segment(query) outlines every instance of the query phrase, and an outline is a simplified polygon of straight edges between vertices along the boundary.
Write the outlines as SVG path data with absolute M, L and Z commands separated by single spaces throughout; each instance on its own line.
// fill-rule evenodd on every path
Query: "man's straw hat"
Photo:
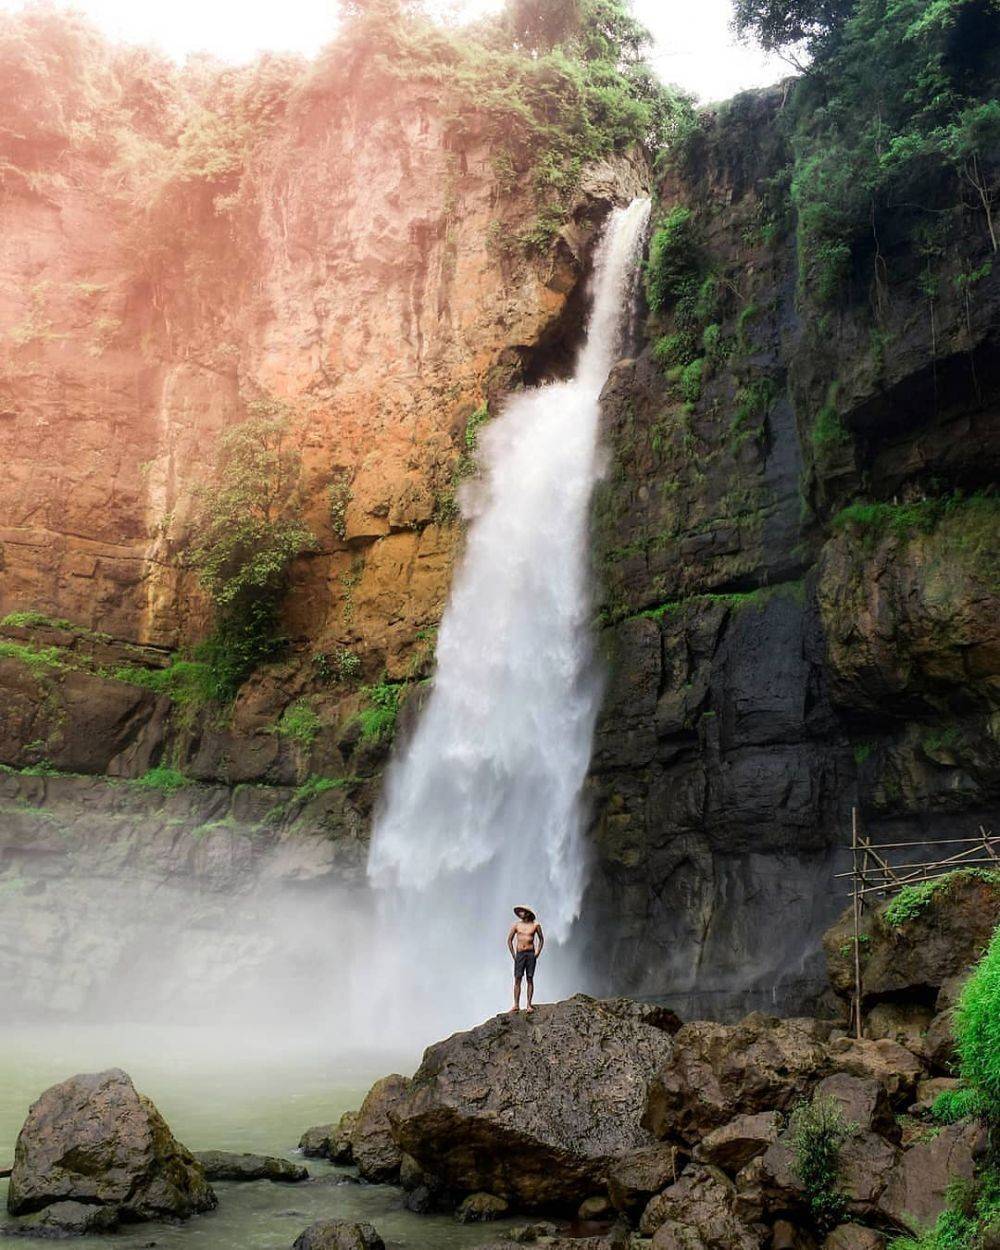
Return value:
M 513 913 L 524 920 L 535 921 L 536 917 L 535 912 L 529 907 L 525 905 L 518 905 L 513 908 Z

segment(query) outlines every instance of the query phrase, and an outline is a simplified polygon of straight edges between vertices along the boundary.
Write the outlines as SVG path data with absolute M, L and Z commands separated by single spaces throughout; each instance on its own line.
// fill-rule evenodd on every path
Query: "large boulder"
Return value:
M 658 1248 L 673 1246 L 703 1248 L 707 1250 L 759 1250 L 762 1243 L 761 1230 L 746 1224 L 735 1215 L 733 1207 L 736 1192 L 733 1184 L 719 1169 L 692 1163 L 675 1183 L 651 1200 L 642 1214 L 639 1225 L 641 1234 L 654 1236 L 653 1246 Z
M 650 1083 L 643 1124 L 659 1138 L 680 1140 L 692 1145 L 739 1115 L 789 1109 L 807 1095 L 816 1081 L 830 1070 L 828 1042 L 832 1027 L 829 1023 L 807 1018 L 782 1020 L 755 1012 L 736 1024 L 693 1022 L 682 1027 L 674 1038 L 674 1045 Z
M 402 1157 L 402 1151 L 396 1142 L 389 1114 L 402 1103 L 409 1089 L 409 1080 L 397 1074 L 392 1074 L 376 1082 L 370 1090 L 349 1129 L 351 1155 L 362 1177 L 373 1183 L 391 1183 L 398 1180 Z
M 565 1002 L 540 1007 L 531 1015 L 502 1015 L 429 1048 L 406 1096 L 389 1111 L 397 1144 L 455 1193 L 491 1192 L 526 1210 L 557 1206 L 574 1209 L 582 1200 L 603 1189 L 611 1161 L 654 1141 L 639 1123 L 648 1080 L 671 1054 L 672 1037 L 657 1015 L 618 1001 L 604 1002 L 578 996 Z
M 864 998 L 870 1004 L 886 998 L 900 999 L 908 995 L 926 1001 L 927 994 L 961 977 L 980 957 L 1000 921 L 1000 883 L 969 873 L 957 872 L 943 881 L 909 917 L 893 924 L 892 899 L 865 915 L 862 949 L 862 977 Z M 854 993 L 853 918 L 849 908 L 823 938 L 830 981 L 836 991 L 847 999 Z
M 62 1239 L 67 1237 L 109 1233 L 118 1229 L 118 1212 L 115 1207 L 96 1205 L 74 1201 L 56 1202 L 20 1220 L 16 1225 L 0 1226 L 0 1234 L 36 1238 Z
M 195 1157 L 201 1165 L 208 1180 L 243 1182 L 263 1180 L 285 1183 L 295 1183 L 308 1180 L 309 1174 L 306 1168 L 283 1158 L 247 1153 L 239 1153 L 213 1150 L 195 1153 Z
M 843 1072 L 837 1072 L 819 1082 L 814 1091 L 814 1099 L 832 1102 L 837 1105 L 845 1123 L 864 1131 L 874 1132 L 898 1142 L 900 1129 L 892 1110 L 885 1084 L 874 1077 L 852 1076 Z
M 900 1156 L 899 1148 L 878 1135 L 868 1131 L 857 1131 L 849 1135 L 842 1145 L 839 1153 L 837 1174 L 837 1191 L 845 1197 L 848 1214 L 863 1218 L 876 1214 L 878 1201 Z M 796 1166 L 796 1157 L 790 1135 L 786 1133 L 766 1151 L 761 1160 L 761 1181 L 766 1207 L 772 1212 L 798 1214 L 808 1209 L 808 1198 Z
M 678 1179 L 684 1160 L 675 1146 L 658 1143 L 632 1151 L 613 1162 L 608 1170 L 608 1194 L 615 1209 L 632 1219 L 637 1218 L 652 1197 Z
M 50 1088 L 33 1104 L 17 1141 L 7 1200 L 8 1211 L 18 1216 L 68 1201 L 113 1208 L 120 1219 L 129 1221 L 185 1217 L 215 1208 L 217 1201 L 200 1164 L 175 1138 L 150 1099 L 138 1094 L 126 1072 L 115 1068 L 101 1073 L 77 1075 Z
M 950 1183 L 973 1180 L 977 1162 L 986 1152 L 989 1141 L 984 1127 L 979 1121 L 964 1121 L 947 1127 L 931 1139 L 914 1145 L 902 1155 L 891 1172 L 878 1204 L 880 1212 L 895 1224 L 916 1234 L 932 1225 L 946 1206 L 946 1193 Z
M 695 1149 L 694 1156 L 697 1160 L 711 1164 L 731 1173 L 738 1172 L 755 1157 L 761 1154 L 778 1138 L 781 1128 L 781 1116 L 776 1112 L 771 1111 L 738 1116 L 733 1120 L 708 1134 Z
M 896 1042 L 889 1039 L 877 1039 L 838 1037 L 831 1040 L 829 1048 L 829 1065 L 832 1070 L 857 1077 L 874 1079 L 884 1086 L 891 1104 L 895 1107 L 906 1106 L 911 1100 L 924 1069 L 921 1060 Z
M 292 1250 L 385 1250 L 384 1242 L 372 1225 L 368 1223 L 358 1223 L 340 1220 L 321 1220 L 315 1222 L 303 1231 L 293 1244 Z
M 327 1158 L 336 1163 L 349 1164 L 353 1162 L 353 1149 L 351 1137 L 358 1121 L 358 1113 L 349 1111 L 342 1114 L 338 1122 L 313 1126 L 305 1131 L 299 1141 L 299 1148 L 305 1157 Z

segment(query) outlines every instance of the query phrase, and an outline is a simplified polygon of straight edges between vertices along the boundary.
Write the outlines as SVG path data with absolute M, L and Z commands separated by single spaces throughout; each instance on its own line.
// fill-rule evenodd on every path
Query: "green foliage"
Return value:
M 310 746 L 315 739 L 322 724 L 319 717 L 306 699 L 300 699 L 288 706 L 283 712 L 274 730 L 281 736 L 289 738 L 303 746 Z
M 652 310 L 659 313 L 667 311 L 678 299 L 691 290 L 701 262 L 701 257 L 695 229 L 694 215 L 691 209 L 677 204 L 669 212 L 653 233 L 650 243 L 648 260 L 645 271 L 647 299 Z
M 313 774 L 295 790 L 293 797 L 296 801 L 307 802 L 319 796 L 332 790 L 346 788 L 359 784 L 362 779 L 355 777 L 333 778 L 323 777 Z
M 73 626 L 69 621 L 62 619 L 54 619 L 41 612 L 33 610 L 22 610 L 9 613 L 0 620 L 0 627 L 24 628 L 47 627 L 68 630 L 72 630 Z
M 251 671 L 277 651 L 278 614 L 292 560 L 316 545 L 313 535 L 302 524 L 295 494 L 300 468 L 299 453 L 289 445 L 289 419 L 281 404 L 264 399 L 250 405 L 251 417 L 223 434 L 216 485 L 204 493 L 189 559 L 216 606 L 214 632 L 195 655 L 210 666 L 216 697 L 223 701 L 230 699 Z
M 678 382 L 681 396 L 685 403 L 694 405 L 700 398 L 706 361 L 703 357 L 698 357 L 683 367 L 680 371 Z
M 855 743 L 853 749 L 853 755 L 856 765 L 861 766 L 871 757 L 876 748 L 877 744 L 870 740 Z
M 951 1124 L 972 1116 L 978 1116 L 984 1112 L 985 1106 L 981 1095 L 977 1090 L 969 1088 L 961 1088 L 954 1090 L 943 1090 L 935 1099 L 930 1110 L 931 1117 L 939 1124 Z
M 848 1125 L 836 1100 L 818 1098 L 799 1105 L 792 1114 L 789 1125 L 795 1158 L 794 1169 L 805 1190 L 811 1216 L 819 1232 L 824 1235 L 841 1221 L 846 1210 L 846 1199 L 838 1188 L 840 1155 L 842 1147 L 854 1130 L 854 1126 Z
M 831 523 L 834 530 L 851 529 L 865 534 L 875 541 L 888 536 L 902 540 L 917 534 L 932 534 L 944 521 L 953 516 L 960 518 L 965 529 L 971 532 L 983 527 L 988 531 L 994 531 L 1000 511 L 1000 498 L 987 491 L 968 496 L 959 491 L 945 496 L 934 497 L 903 504 L 880 502 L 852 504 L 836 515 Z
M 685 366 L 698 355 L 695 337 L 689 331 L 678 331 L 658 338 L 652 347 L 652 356 L 665 371 Z
M 350 477 L 346 471 L 340 471 L 335 476 L 328 488 L 328 493 L 331 527 L 335 537 L 341 541 L 346 540 L 346 515 L 351 497 Z
M 0 639 L 0 658 L 14 659 L 25 665 L 38 677 L 48 670 L 65 668 L 64 655 L 60 648 L 52 646 L 41 648 L 37 648 L 26 644 Z
M 369 701 L 369 706 L 361 711 L 359 718 L 363 739 L 369 741 L 391 740 L 394 735 L 399 706 L 400 686 L 384 679 L 377 684 L 364 687 L 364 693 Z
M 883 918 L 886 924 L 897 928 L 918 917 L 924 912 L 935 895 L 947 891 L 958 881 L 964 879 L 976 879 L 1000 885 L 1000 872 L 975 868 L 959 869 L 934 879 L 906 886 L 893 898 L 884 911 Z
M 166 694 L 178 705 L 184 707 L 196 707 L 204 705 L 211 701 L 215 693 L 215 685 L 212 672 L 207 664 L 192 660 L 177 659 L 164 669 L 152 669 L 131 665 L 118 666 L 110 674 L 114 679 L 149 689 L 160 694 Z
M 772 378 L 763 377 L 747 382 L 736 394 L 736 409 L 732 424 L 735 429 L 741 429 L 767 413 L 778 397 L 778 386 Z
M 791 190 L 797 221 L 800 293 L 822 306 L 839 298 L 852 272 L 874 285 L 876 311 L 890 275 L 878 241 L 883 218 L 905 204 L 911 211 L 906 226 L 916 247 L 927 226 L 921 207 L 940 212 L 938 203 L 926 203 L 928 187 L 983 215 L 992 251 L 998 250 L 992 209 L 1000 188 L 1000 102 L 996 100 L 995 59 L 999 41 L 996 20 L 985 15 L 993 0 L 861 0 L 852 3 L 789 5 L 763 0 L 738 0 L 736 21 L 745 29 L 755 30 L 770 47 L 801 38 L 811 41 L 815 60 L 794 91 L 787 116 L 794 155 Z
M 995 1143 L 1000 1129 L 1000 927 L 997 928 L 987 950 L 964 987 L 955 1012 L 954 1030 L 961 1074 L 965 1081 L 979 1096 L 984 1110 L 991 1124 Z M 993 873 L 992 878 L 1000 882 L 1000 874 Z
M 191 784 L 190 779 L 175 768 L 161 765 L 150 769 L 142 776 L 134 780 L 132 784 L 136 786 L 157 790 L 165 794 L 171 794 Z
M 949 1185 L 946 1195 L 947 1206 L 932 1227 L 915 1237 L 906 1236 L 892 1239 L 887 1250 L 981 1250 L 992 1243 L 1000 1228 L 1000 1178 L 994 1166 L 989 1166 L 974 1186 L 964 1181 L 954 1181 Z
M 766 49 L 770 51 L 813 45 L 842 22 L 852 7 L 851 0 L 735 0 L 733 24 L 738 33 L 744 37 L 752 35 Z

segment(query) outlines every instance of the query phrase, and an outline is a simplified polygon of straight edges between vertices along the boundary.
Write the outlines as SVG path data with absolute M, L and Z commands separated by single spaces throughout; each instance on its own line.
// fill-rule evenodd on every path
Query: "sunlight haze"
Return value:
M 336 24 L 336 7 L 332 0 L 288 0 L 280 6 L 269 0 L 219 0 L 207 5 L 201 0 L 146 0 L 79 0 L 70 6 L 88 15 L 106 34 L 127 42 L 155 45 L 179 61 L 192 52 L 208 52 L 228 62 L 242 63 L 265 51 L 313 54 L 333 37 Z M 649 57 L 660 76 L 696 94 L 704 103 L 723 99 L 745 89 L 777 81 L 788 73 L 788 67 L 776 57 L 768 57 L 758 47 L 740 45 L 729 28 L 731 0 L 705 0 L 694 6 L 687 0 L 634 0 L 634 11 L 657 39 Z M 462 20 L 498 9 L 497 0 L 440 0 L 430 6 L 440 14 Z M 25 6 L 20 0 L 0 0 L 0 8 L 12 12 Z

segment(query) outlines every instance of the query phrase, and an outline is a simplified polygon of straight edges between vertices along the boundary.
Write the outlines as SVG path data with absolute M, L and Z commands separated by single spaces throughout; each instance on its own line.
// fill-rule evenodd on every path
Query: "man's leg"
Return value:
M 514 983 L 514 1003 L 511 1012 L 516 1014 L 520 1009 L 521 985 L 521 976 L 515 976 Z
M 534 984 L 532 976 L 526 977 L 526 1000 L 527 1002 L 526 1013 L 533 1013 L 533 1000 Z

